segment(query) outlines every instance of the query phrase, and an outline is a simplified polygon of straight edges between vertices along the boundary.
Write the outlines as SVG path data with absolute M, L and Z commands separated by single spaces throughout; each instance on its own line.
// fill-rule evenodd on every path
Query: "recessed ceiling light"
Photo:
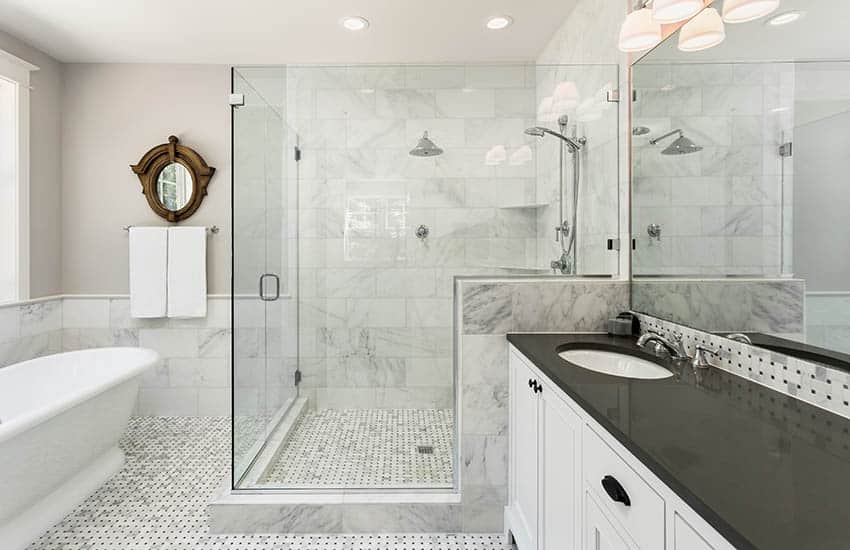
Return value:
M 349 16 L 343 18 L 340 23 L 346 29 L 352 31 L 359 31 L 364 30 L 369 27 L 369 21 L 363 17 L 357 16 Z
M 491 30 L 500 30 L 505 28 L 509 26 L 513 23 L 513 19 L 509 16 L 505 15 L 501 15 L 499 16 L 494 16 L 488 19 L 486 23 L 487 28 Z
M 798 11 L 789 11 L 777 15 L 767 20 L 767 24 L 773 26 L 780 26 L 788 24 L 796 21 L 801 18 L 804 14 L 804 12 Z

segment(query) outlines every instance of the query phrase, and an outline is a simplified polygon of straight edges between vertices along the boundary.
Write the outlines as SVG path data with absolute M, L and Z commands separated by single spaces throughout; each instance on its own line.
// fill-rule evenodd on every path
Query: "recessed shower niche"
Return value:
M 609 246 L 618 236 L 618 110 L 609 93 L 618 86 L 618 68 L 613 65 L 553 66 L 300 66 L 235 68 L 232 87 L 239 105 L 233 110 L 234 190 L 233 486 L 238 489 L 346 490 L 456 490 L 458 486 L 458 449 L 464 433 L 459 407 L 498 408 L 500 403 L 477 403 L 465 390 L 454 347 L 454 279 L 460 276 L 617 276 L 619 254 Z M 529 131 L 541 126 L 568 139 Z M 553 271 L 553 261 L 562 261 L 566 267 Z M 568 145 L 582 141 L 578 151 Z

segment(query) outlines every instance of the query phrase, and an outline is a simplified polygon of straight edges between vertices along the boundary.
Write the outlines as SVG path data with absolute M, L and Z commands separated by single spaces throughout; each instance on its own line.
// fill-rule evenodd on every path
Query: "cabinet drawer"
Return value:
M 583 470 L 586 483 L 595 493 L 611 517 L 620 523 L 639 547 L 645 550 L 664 549 L 665 529 L 665 504 L 663 499 L 610 447 L 586 424 L 583 431 Z M 607 485 L 617 498 L 628 499 L 628 506 L 612 497 L 604 487 L 602 482 L 606 477 L 610 478 Z M 624 495 L 615 495 L 620 490 L 624 491 Z

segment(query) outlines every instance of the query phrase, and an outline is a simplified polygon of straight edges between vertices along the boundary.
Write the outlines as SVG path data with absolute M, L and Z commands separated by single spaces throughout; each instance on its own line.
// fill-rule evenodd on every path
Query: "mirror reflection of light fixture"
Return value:
M 485 160 L 484 164 L 487 166 L 496 166 L 502 164 L 507 158 L 507 153 L 506 148 L 502 145 L 495 145 L 487 152 L 485 156 Z
M 721 43 L 725 38 L 725 26 L 719 12 L 714 8 L 706 8 L 695 17 L 686 23 L 679 31 L 678 49 L 685 52 L 694 52 L 704 50 L 715 46 Z
M 654 47 L 661 42 L 662 38 L 661 24 L 653 18 L 652 10 L 646 7 L 643 7 L 628 14 L 620 29 L 618 45 L 618 49 L 625 53 L 639 52 L 650 49 Z
M 780 4 L 780 0 L 724 0 L 722 15 L 724 22 L 733 24 L 749 22 L 767 16 L 776 10 Z
M 687 20 L 700 12 L 704 6 L 703 0 L 654 0 L 652 11 L 653 17 L 656 22 L 667 24 Z
M 509 164 L 512 166 L 519 166 L 529 163 L 533 158 L 533 153 L 531 147 L 527 145 L 523 145 L 510 155 Z
M 542 99 L 538 107 L 537 116 L 538 121 L 543 122 L 552 122 L 557 120 L 558 116 L 553 105 L 554 101 L 552 96 L 549 96 Z
M 578 89 L 575 83 L 570 81 L 566 81 L 558 84 L 552 96 L 554 111 L 559 115 L 565 114 L 568 111 L 575 108 L 578 104 L 580 97 Z
M 806 13 L 804 12 L 794 10 L 778 14 L 774 16 L 767 20 L 766 24 L 773 26 L 780 26 L 795 22 L 803 16 Z

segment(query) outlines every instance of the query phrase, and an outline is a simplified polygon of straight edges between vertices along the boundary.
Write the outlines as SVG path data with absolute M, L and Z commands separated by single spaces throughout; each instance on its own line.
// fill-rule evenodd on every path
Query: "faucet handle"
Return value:
M 692 362 L 692 367 L 695 369 L 706 369 L 714 366 L 707 360 L 706 354 L 715 357 L 719 357 L 719 353 L 716 351 L 702 345 L 698 344 L 695 349 L 695 353 Z

